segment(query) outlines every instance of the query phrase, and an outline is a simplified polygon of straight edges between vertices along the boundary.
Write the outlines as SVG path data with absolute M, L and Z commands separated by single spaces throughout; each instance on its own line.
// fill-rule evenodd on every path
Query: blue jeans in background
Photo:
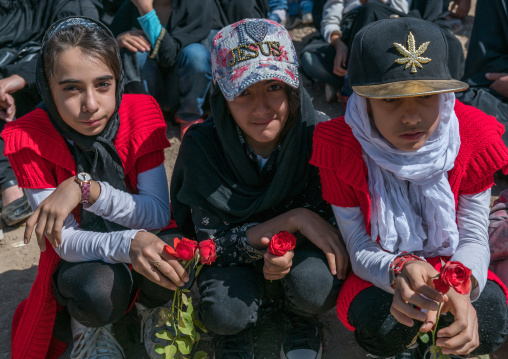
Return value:
M 301 14 L 312 12 L 313 4 L 313 0 L 287 1 L 289 0 L 269 0 L 268 5 L 269 3 L 269 12 L 276 10 L 289 10 L 289 15 L 298 15 L 301 9 Z
M 201 43 L 193 43 L 185 47 L 178 58 L 176 68 L 168 69 L 162 69 L 157 62 L 149 58 L 147 52 L 137 52 L 137 60 L 141 75 L 142 81 L 148 93 L 155 97 L 163 110 L 171 110 L 176 102 L 175 99 L 178 98 L 178 106 L 176 111 L 178 118 L 184 121 L 193 121 L 202 117 L 204 112 L 202 108 L 210 86 L 212 78 L 211 65 L 211 55 L 209 50 Z M 179 77 L 177 81 L 171 79 L 175 76 Z

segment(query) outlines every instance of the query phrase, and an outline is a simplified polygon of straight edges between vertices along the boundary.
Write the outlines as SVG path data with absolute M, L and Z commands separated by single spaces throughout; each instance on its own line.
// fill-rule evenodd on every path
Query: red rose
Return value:
M 439 277 L 440 278 L 434 279 L 433 280 L 434 288 L 439 292 L 444 295 L 445 294 L 449 291 L 450 287 L 450 286 Z
M 175 238 L 175 248 L 178 258 L 183 259 L 181 260 L 189 261 L 193 259 L 198 246 L 197 242 L 184 237 L 182 237 L 182 240 L 177 243 Z
M 208 239 L 199 243 L 200 262 L 203 264 L 207 264 L 209 265 L 213 263 L 216 259 L 217 256 L 216 251 L 216 246 L 212 239 Z
M 282 231 L 273 236 L 270 242 L 268 249 L 270 253 L 277 256 L 281 256 L 285 254 L 289 251 L 294 249 L 296 244 L 296 237 L 292 234 L 286 231 Z
M 449 290 L 443 291 L 446 287 L 453 287 L 456 292 L 460 294 L 465 294 L 469 293 L 470 287 L 470 278 L 472 271 L 461 263 L 456 261 L 449 261 L 441 268 L 439 278 L 433 281 L 435 288 L 443 294 L 444 294 Z
M 163 249 L 163 251 L 167 254 L 171 256 L 177 257 L 178 259 L 178 256 L 175 250 L 170 246 L 166 244 Z M 174 239 L 174 244 L 177 243 L 177 240 L 179 243 L 179 239 L 177 238 Z

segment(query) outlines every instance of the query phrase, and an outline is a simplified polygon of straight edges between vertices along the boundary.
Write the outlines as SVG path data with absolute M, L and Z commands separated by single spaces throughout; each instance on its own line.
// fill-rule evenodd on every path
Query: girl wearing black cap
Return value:
M 88 358 L 121 358 L 123 352 L 111 334 L 111 324 L 119 319 L 129 308 L 138 289 L 137 313 L 142 317 L 143 338 L 150 357 L 156 358 L 151 337 L 158 315 L 152 308 L 163 305 L 170 297 L 172 289 L 188 280 L 188 276 L 177 261 L 163 254 L 164 242 L 155 235 L 138 228 L 154 229 L 167 227 L 170 219 L 168 187 L 164 167 L 164 148 L 169 146 L 165 133 L 166 125 L 154 99 L 144 95 L 123 95 L 123 78 L 116 41 L 107 28 L 95 21 L 83 18 L 67 18 L 52 25 L 45 35 L 37 69 L 37 85 L 43 101 L 34 111 L 7 125 L 3 133 L 5 149 L 21 187 L 25 188 L 32 206 L 37 209 L 26 224 L 25 243 L 29 241 L 34 227 L 41 250 L 38 274 L 28 298 L 20 304 L 14 316 L 12 358 L 43 358 L 60 355 L 64 346 L 52 336 L 58 304 L 65 305 L 70 314 L 74 345 L 71 357 Z M 130 264 L 140 275 L 130 271 L 126 264 Z
M 488 271 L 490 253 L 487 234 L 490 194 L 494 172 L 500 169 L 508 171 L 508 151 L 501 140 L 502 128 L 494 119 L 473 108 L 456 101 L 453 92 L 467 88 L 466 84 L 451 79 L 446 64 L 447 46 L 443 32 L 431 23 L 419 19 L 403 18 L 378 21 L 367 26 L 355 37 L 348 74 L 355 92 L 348 102 L 346 116 L 316 126 L 312 163 L 320 168 L 324 199 L 333 205 L 334 212 L 351 257 L 353 271 L 344 284 L 337 303 L 339 318 L 348 329 L 354 330 L 356 339 L 365 350 L 376 356 L 402 358 L 418 331 L 429 332 L 435 324 L 438 304 L 442 303 L 441 313 L 447 313 L 439 323 L 436 344 L 441 347 L 443 353 L 461 355 L 490 353 L 502 344 L 506 337 L 507 310 L 506 288 L 494 274 Z M 452 288 L 444 296 L 433 287 L 433 279 L 438 275 L 442 260 L 460 262 L 472 271 L 470 291 L 463 296 Z M 416 355 L 413 346 L 409 355 Z M 423 322 L 416 326 L 414 320 Z
M 184 232 L 200 241 L 213 238 L 217 246 L 217 259 L 213 265 L 204 267 L 198 278 L 200 318 L 208 329 L 215 334 L 215 358 L 252 358 L 254 354 L 254 329 L 268 309 L 284 324 L 282 339 L 281 358 L 302 358 L 317 359 L 321 357 L 322 347 L 315 317 L 333 307 L 348 266 L 348 258 L 337 230 L 329 221 L 334 219 L 331 207 L 322 199 L 317 168 L 308 165 L 312 147 L 312 134 L 316 124 L 327 117 L 316 112 L 307 93 L 298 80 L 296 53 L 290 37 L 285 29 L 273 21 L 258 19 L 246 19 L 221 29 L 215 38 L 212 50 L 212 72 L 216 86 L 211 98 L 212 116 L 202 124 L 191 127 L 183 139 L 171 183 L 171 198 L 176 223 Z M 298 237 L 296 249 L 278 257 L 266 251 L 273 235 L 282 231 L 293 233 Z

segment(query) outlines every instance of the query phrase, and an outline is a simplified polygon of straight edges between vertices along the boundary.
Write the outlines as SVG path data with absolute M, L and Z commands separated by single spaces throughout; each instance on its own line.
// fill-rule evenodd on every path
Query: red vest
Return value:
M 1 135 L 5 142 L 5 154 L 8 158 L 16 175 L 20 188 L 53 188 L 63 181 L 76 174 L 76 164 L 64 139 L 52 125 L 46 112 L 41 109 L 37 109 L 7 125 Z M 66 345 L 52 336 L 57 307 L 57 303 L 53 293 L 52 274 L 61 259 L 46 240 L 46 251 L 41 253 L 37 275 L 28 298 L 19 305 L 14 316 L 12 330 L 12 359 L 32 359 L 57 358 L 63 353 Z M 161 165 L 164 161 L 164 148 L 171 146 L 166 136 L 166 125 L 158 105 L 150 95 L 124 95 L 119 111 L 120 125 L 114 143 L 123 165 L 126 185 L 130 193 L 137 193 L 137 174 Z M 79 206 L 72 212 L 79 224 Z
M 370 235 L 370 199 L 368 185 L 368 171 L 362 155 L 362 149 L 360 144 L 354 136 L 350 127 L 345 121 L 343 116 L 329 121 L 318 124 L 314 132 L 313 153 L 310 163 L 319 167 L 322 185 L 323 197 L 330 204 L 341 207 L 361 207 L 366 223 L 366 230 Z M 508 150 L 500 138 L 505 129 L 495 118 L 487 115 L 474 107 L 468 106 L 456 100 L 455 107 L 455 112 L 459 120 L 459 127 L 461 143 L 454 167 L 448 172 L 448 179 L 455 198 L 455 204 L 457 209 L 459 196 L 483 192 L 492 186 L 494 182 L 493 174 L 500 169 L 508 173 Z M 341 288 L 337 303 L 337 309 L 338 315 L 343 324 L 350 330 L 354 330 L 347 318 L 348 311 L 350 304 L 359 292 L 374 285 L 356 276 L 352 271 Z M 507 290 L 498 277 L 489 271 L 488 279 L 496 281 L 507 295 Z M 436 261 L 433 265 L 440 264 Z

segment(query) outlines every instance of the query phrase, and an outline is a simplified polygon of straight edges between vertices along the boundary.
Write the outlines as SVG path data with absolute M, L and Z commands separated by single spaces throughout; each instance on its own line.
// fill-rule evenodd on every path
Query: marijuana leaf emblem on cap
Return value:
M 417 71 L 416 67 L 423 68 L 422 65 L 427 63 L 432 60 L 429 58 L 420 56 L 426 51 L 430 41 L 428 41 L 419 46 L 419 47 L 416 51 L 415 40 L 413 35 L 410 31 L 407 39 L 408 49 L 398 43 L 393 43 L 399 53 L 407 57 L 395 59 L 395 62 L 399 64 L 406 64 L 405 69 L 409 68 L 411 65 L 411 73 L 416 73 Z

